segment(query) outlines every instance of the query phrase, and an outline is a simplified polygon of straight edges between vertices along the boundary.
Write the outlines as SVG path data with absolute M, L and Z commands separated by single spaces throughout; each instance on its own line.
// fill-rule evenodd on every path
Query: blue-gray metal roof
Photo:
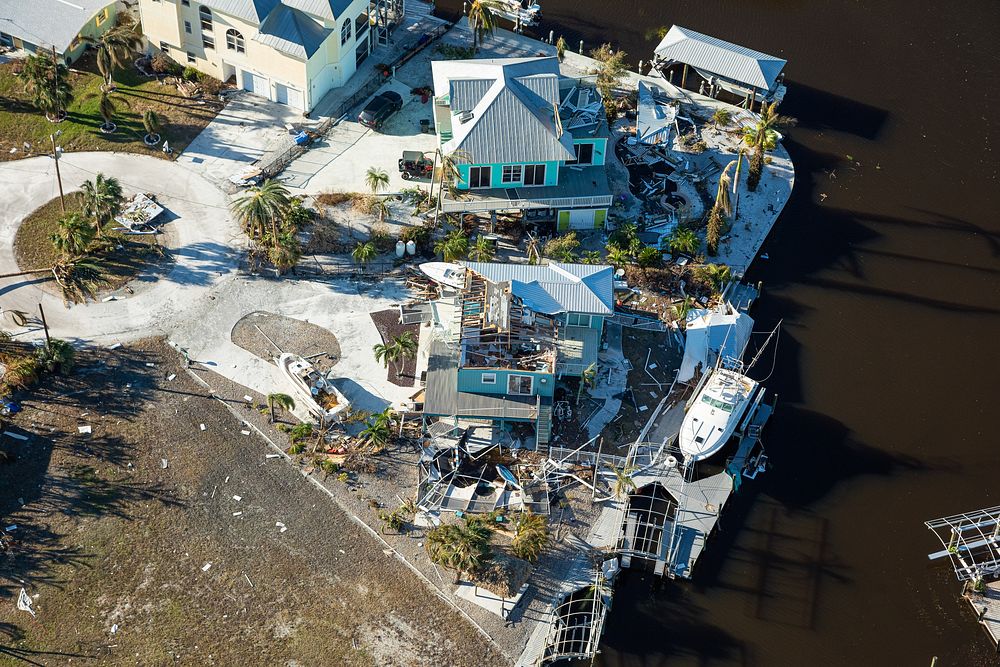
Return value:
M 724 77 L 733 81 L 764 90 L 771 90 L 787 61 L 779 58 L 685 28 L 674 24 L 654 51 L 658 60 L 689 64 L 694 68 Z
M 114 4 L 114 0 L 75 0 L 71 3 L 54 0 L 0 0 L 0 31 L 19 38 L 37 46 L 54 46 L 59 53 L 65 52 L 76 37 L 83 26 L 91 20 L 100 10 Z
M 641 143 L 665 143 L 669 138 L 678 110 L 658 87 L 640 81 L 638 84 L 636 134 L 637 140 Z
M 263 23 L 274 10 L 282 5 L 328 21 L 336 21 L 351 4 L 351 0 L 199 0 L 199 3 L 219 12 L 240 18 L 251 23 L 259 25 Z
M 259 31 L 254 40 L 297 58 L 308 60 L 321 46 L 333 31 L 324 27 L 314 20 L 300 11 L 281 5 L 271 12 L 260 26 Z
M 465 266 L 492 282 L 510 282 L 512 293 L 533 310 L 547 314 L 569 312 L 608 315 L 614 313 L 613 269 L 609 266 L 577 264 L 554 262 L 542 265 L 533 265 L 500 263 L 462 262 Z
M 465 61 L 436 61 L 432 63 L 436 95 L 458 94 L 451 108 L 453 137 L 443 148 L 448 153 L 459 151 L 467 154 L 473 164 L 504 164 L 570 160 L 574 158 L 573 136 L 563 130 L 558 120 L 559 93 L 558 82 L 558 61 L 555 57 L 526 59 L 496 59 Z M 467 114 L 470 118 L 462 121 L 459 113 Z M 482 81 L 491 81 L 487 88 Z

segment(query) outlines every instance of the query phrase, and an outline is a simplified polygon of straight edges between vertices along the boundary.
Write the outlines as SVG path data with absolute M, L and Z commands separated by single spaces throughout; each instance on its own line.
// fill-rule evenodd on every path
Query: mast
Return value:
M 748 365 L 746 370 L 749 371 L 756 363 L 762 353 L 769 343 L 772 337 L 776 334 L 779 329 L 783 319 L 778 321 L 778 323 L 769 335 L 762 347 L 757 351 L 750 364 Z

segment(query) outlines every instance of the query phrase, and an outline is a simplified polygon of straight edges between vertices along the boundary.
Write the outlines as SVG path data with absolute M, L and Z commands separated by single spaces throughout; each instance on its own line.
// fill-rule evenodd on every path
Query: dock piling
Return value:
M 584 41 L 581 39 L 579 43 L 579 52 L 582 56 L 583 55 L 584 49 Z

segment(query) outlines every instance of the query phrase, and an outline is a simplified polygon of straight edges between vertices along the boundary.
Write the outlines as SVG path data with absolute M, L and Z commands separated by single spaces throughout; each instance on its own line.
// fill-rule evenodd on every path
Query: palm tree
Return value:
M 469 258 L 474 261 L 481 262 L 491 262 L 495 255 L 495 249 L 492 241 L 484 236 L 480 235 L 472 245 L 468 253 Z
M 276 244 L 269 248 L 268 256 L 272 264 L 282 273 L 294 267 L 298 262 L 302 255 L 301 245 L 297 235 L 293 232 L 285 231 L 287 232 L 280 233 Z
M 528 233 L 528 239 L 526 243 L 526 255 L 529 264 L 539 264 L 541 256 L 539 238 L 533 234 Z
M 445 262 L 453 262 L 465 257 L 468 251 L 469 242 L 467 237 L 462 233 L 461 229 L 455 229 L 444 238 L 435 244 L 434 251 L 441 254 Z
M 122 69 L 127 67 L 132 56 L 137 53 L 142 44 L 142 35 L 137 30 L 135 25 L 127 24 L 121 24 L 110 29 L 97 38 L 91 37 L 83 37 L 83 41 L 96 48 L 96 63 L 99 71 L 105 80 L 105 88 L 110 89 L 114 88 L 113 77 L 115 69 Z
M 677 226 L 669 240 L 669 247 L 672 252 L 693 255 L 698 249 L 700 245 L 700 241 L 695 231 L 687 227 Z
M 514 535 L 511 547 L 515 556 L 533 562 L 537 560 L 548 544 L 549 538 L 547 519 L 544 515 L 535 514 L 531 512 L 525 512 L 519 516 L 514 525 Z
M 123 211 L 124 199 L 122 188 L 118 180 L 113 177 L 107 177 L 102 173 L 98 173 L 93 181 L 85 181 L 81 187 L 83 196 L 83 204 L 82 211 L 84 215 L 93 220 L 96 226 L 96 234 L 98 238 L 102 236 L 104 226 L 108 224 Z
M 732 116 L 731 112 L 727 109 L 719 106 L 711 116 L 711 121 L 716 128 L 727 125 L 731 122 Z
M 373 260 L 377 256 L 378 252 L 373 242 L 369 241 L 365 243 L 358 242 L 351 254 L 354 261 L 362 265 L 363 267 Z
M 416 358 L 418 348 L 418 342 L 411 332 L 405 332 L 392 338 L 392 345 L 398 348 L 399 352 L 399 359 L 403 361 Z M 401 377 L 403 366 L 401 362 L 397 367 L 397 378 Z
M 38 359 L 33 356 L 20 356 L 13 359 L 5 364 L 6 368 L 3 378 L 3 382 L 9 387 L 21 389 L 25 389 L 31 385 L 37 380 L 40 369 Z
M 273 245 L 277 247 L 279 241 L 278 226 L 290 206 L 290 194 L 286 187 L 274 179 L 267 179 L 259 186 L 251 188 L 248 194 L 234 200 L 231 204 L 231 210 L 243 226 L 245 233 L 252 239 L 262 240 L 267 236 L 269 227 Z
M 100 127 L 101 131 L 107 133 L 114 132 L 117 127 L 113 121 L 118 109 L 115 103 L 115 98 L 113 98 L 113 91 L 109 90 L 102 90 L 98 105 L 98 111 L 104 122 Z
M 689 296 L 685 296 L 680 303 L 673 306 L 673 308 L 678 320 L 685 320 L 689 312 L 695 307 L 696 303 L 694 297 Z
M 392 430 L 394 422 L 393 415 L 391 408 L 388 408 L 382 412 L 375 414 L 367 423 L 366 428 L 359 433 L 359 438 L 374 452 L 379 452 L 383 450 L 392 436 Z
M 275 419 L 275 407 L 288 411 L 295 409 L 294 399 L 289 395 L 282 393 L 269 393 L 266 398 L 267 405 L 270 413 L 270 423 L 274 423 Z
M 593 265 L 602 263 L 603 259 L 600 250 L 591 250 L 582 252 L 580 261 L 584 264 Z
M 704 268 L 706 278 L 711 282 L 714 289 L 718 292 L 730 279 L 732 275 L 730 265 L 713 263 L 706 266 Z
M 561 63 L 564 59 L 565 53 L 567 49 L 567 43 L 564 37 L 561 34 L 555 43 L 558 59 Z
M 744 133 L 744 141 L 752 150 L 749 167 L 747 183 L 749 191 L 755 191 L 759 183 L 763 169 L 765 152 L 774 149 L 777 145 L 779 135 L 778 128 L 793 125 L 796 121 L 791 117 L 777 115 L 777 101 L 768 105 L 764 105 L 755 125 L 745 128 Z
M 469 6 L 468 15 L 469 24 L 473 34 L 473 47 L 478 48 L 483 42 L 486 36 L 493 34 L 496 28 L 497 20 L 497 15 L 500 9 L 500 4 L 495 0 L 473 0 Z
M 402 355 L 402 351 L 395 341 L 390 341 L 388 344 L 384 343 L 380 343 L 373 346 L 373 353 L 377 362 L 382 363 L 387 370 L 389 365 L 397 363 Z
M 53 338 L 43 347 L 36 351 L 36 357 L 40 365 L 44 367 L 48 372 L 64 374 L 69 372 L 73 368 L 75 356 L 75 351 L 72 345 L 64 340 Z
M 159 132 L 161 125 L 159 118 L 153 110 L 146 110 L 143 115 L 143 125 L 146 132 L 144 140 L 147 144 L 154 145 L 159 142 Z
M 638 469 L 632 465 L 626 465 L 619 468 L 611 465 L 611 468 L 615 476 L 612 492 L 615 499 L 621 499 L 630 493 L 636 490 L 636 484 L 632 476 Z
M 46 115 L 47 119 L 54 122 L 62 119 L 66 108 L 72 100 L 72 88 L 68 80 L 68 69 L 65 65 L 54 62 L 48 52 L 42 51 L 29 56 L 25 59 L 22 73 L 24 80 L 24 90 L 31 96 L 32 104 Z
M 611 264 L 617 268 L 621 268 L 631 263 L 631 256 L 628 251 L 623 249 L 619 246 L 614 244 L 608 244 L 606 260 Z
M 455 570 L 455 584 L 459 581 L 462 572 L 474 572 L 489 556 L 489 537 L 484 535 L 487 531 L 468 525 L 441 525 L 428 532 L 426 540 L 426 550 L 433 563 Z
M 77 213 L 73 213 L 61 219 L 57 224 L 57 231 L 49 236 L 56 250 L 66 259 L 76 258 L 85 255 L 95 236 L 95 228 L 86 218 Z
M 388 174 L 385 170 L 374 167 L 369 167 L 366 173 L 365 180 L 366 185 L 370 190 L 376 202 L 373 207 L 377 212 L 379 216 L 379 222 L 383 221 L 388 210 L 384 201 L 379 197 L 379 193 L 388 188 L 389 182 L 389 178 Z
M 581 374 L 580 382 L 578 391 L 577 404 L 580 402 L 584 388 L 595 388 L 597 372 L 596 363 L 591 363 Z
M 730 204 L 729 187 L 731 180 L 728 174 L 723 170 L 718 183 L 716 200 L 710 212 L 707 225 L 707 252 L 711 255 L 716 255 L 721 237 L 725 230 L 726 220 L 730 213 Z
M 655 247 L 648 246 L 641 248 L 636 257 L 636 260 L 639 266 L 644 268 L 657 267 L 662 263 L 662 253 L 660 249 Z

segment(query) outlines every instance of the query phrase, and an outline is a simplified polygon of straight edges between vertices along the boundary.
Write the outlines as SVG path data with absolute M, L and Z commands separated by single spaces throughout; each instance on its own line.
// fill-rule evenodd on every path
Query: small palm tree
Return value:
M 628 251 L 615 244 L 609 244 L 607 247 L 607 253 L 606 260 L 611 264 L 617 268 L 621 268 L 631 263 L 632 257 Z
M 40 371 L 38 359 L 33 356 L 20 356 L 6 363 L 6 369 L 3 378 L 4 383 L 10 388 L 24 389 L 30 386 L 37 380 Z
M 391 409 L 387 408 L 386 410 L 373 416 L 367 423 L 366 428 L 359 433 L 359 438 L 374 452 L 379 452 L 383 450 L 391 438 L 394 420 Z
M 302 255 L 301 244 L 295 233 L 287 231 L 279 234 L 277 243 L 269 248 L 268 253 L 268 257 L 273 265 L 282 273 L 286 272 L 297 264 Z
M 77 213 L 73 213 L 59 220 L 56 231 L 50 237 L 54 247 L 65 259 L 72 259 L 85 255 L 95 236 L 96 231 L 93 225 L 84 217 Z
M 98 107 L 98 111 L 104 122 L 100 127 L 101 131 L 107 133 L 114 132 L 117 128 L 114 119 L 118 111 L 116 104 L 117 98 L 113 97 L 113 91 L 109 90 L 102 90 L 99 100 Z
M 64 374 L 69 372 L 73 368 L 75 357 L 75 351 L 72 345 L 64 340 L 52 338 L 44 347 L 37 350 L 36 357 L 40 365 L 44 367 L 48 372 Z
M 591 363 L 581 374 L 581 377 L 578 392 L 577 401 L 578 405 L 582 397 L 583 391 L 586 387 L 591 389 L 596 386 L 597 367 L 595 363 Z
M 100 37 L 84 37 L 83 41 L 94 47 L 96 52 L 95 58 L 98 69 L 105 80 L 105 86 L 108 90 L 114 87 L 113 76 L 116 69 L 123 69 L 127 67 L 132 56 L 138 52 L 143 42 L 142 35 L 135 24 L 120 24 L 103 33 Z
M 681 226 L 677 226 L 669 240 L 669 247 L 672 252 L 692 255 L 697 252 L 700 245 L 700 241 L 695 231 L 687 227 Z
M 245 233 L 253 240 L 264 240 L 269 230 L 273 245 L 277 247 L 279 239 L 278 227 L 290 205 L 290 193 L 284 185 L 273 179 L 267 179 L 259 186 L 251 188 L 247 194 L 236 199 L 231 203 L 231 210 L 243 226 Z
M 399 352 L 399 358 L 403 361 L 416 358 L 418 348 L 418 342 L 411 332 L 405 332 L 392 339 L 392 344 L 398 348 Z M 397 378 L 401 376 L 403 364 L 399 364 L 397 371 Z
M 535 514 L 531 512 L 525 512 L 518 517 L 514 526 L 514 535 L 511 547 L 515 556 L 533 562 L 537 560 L 548 545 L 549 537 L 547 519 L 544 515 Z
M 72 88 L 68 80 L 68 69 L 65 65 L 55 62 L 46 50 L 27 57 L 24 62 L 22 73 L 24 80 L 24 90 L 31 98 L 33 105 L 45 114 L 50 121 L 62 120 L 66 108 L 72 100 Z
M 731 269 L 729 265 L 712 263 L 705 267 L 705 275 L 712 284 L 713 288 L 717 291 L 721 290 L 731 278 Z
M 369 263 L 377 256 L 378 252 L 373 242 L 369 241 L 365 243 L 358 243 L 352 252 L 352 258 L 363 267 Z
M 466 525 L 441 525 L 428 532 L 425 547 L 432 562 L 454 570 L 456 584 L 459 580 L 462 572 L 475 572 L 489 557 L 489 537 L 483 535 L 485 531 Z
M 707 250 L 710 255 L 716 255 L 721 237 L 725 230 L 727 219 L 731 211 L 729 189 L 731 179 L 727 173 L 723 172 L 720 177 L 717 189 L 717 194 L 715 202 L 710 212 L 707 227 Z
M 584 264 L 592 265 L 601 264 L 603 260 L 601 252 L 598 250 L 590 250 L 582 253 L 580 261 Z
M 454 262 L 466 256 L 469 248 L 468 237 L 464 235 L 460 229 L 455 229 L 444 238 L 435 244 L 434 251 L 442 255 L 445 262 Z
M 402 354 L 401 348 L 394 342 L 390 341 L 388 344 L 384 343 L 378 343 L 373 346 L 373 353 L 377 362 L 382 363 L 387 370 L 389 365 L 398 362 Z
M 470 259 L 479 262 L 491 262 L 495 255 L 495 250 L 493 242 L 489 239 L 483 236 L 479 236 L 470 248 L 468 254 Z
M 283 393 L 272 393 L 267 395 L 266 400 L 270 415 L 270 423 L 274 423 L 275 419 L 275 407 L 288 411 L 295 409 L 295 400 L 290 396 Z
M 389 178 L 388 174 L 385 170 L 374 167 L 369 167 L 366 173 L 365 180 L 366 185 L 376 199 L 376 203 L 373 207 L 378 213 L 380 222 L 383 221 L 387 211 L 387 207 L 384 201 L 379 197 L 379 193 L 387 189 L 389 184 Z
M 680 303 L 673 306 L 673 308 L 678 320 L 685 320 L 689 312 L 695 307 L 696 303 L 694 297 L 689 296 L 685 296 Z
M 493 34 L 497 25 L 497 17 L 501 8 L 498 0 L 472 0 L 468 10 L 468 16 L 469 24 L 473 34 L 473 47 L 478 48 L 483 42 L 485 37 Z
M 113 177 L 107 177 L 102 173 L 98 173 L 94 180 L 86 180 L 81 187 L 83 196 L 83 204 L 82 211 L 84 215 L 93 220 L 96 226 L 96 234 L 98 238 L 102 236 L 103 230 L 116 216 L 120 215 L 124 207 L 124 195 L 119 181 Z
M 612 490 L 613 496 L 617 499 L 621 499 L 637 489 L 633 476 L 638 469 L 632 465 L 627 465 L 620 468 L 613 466 L 610 467 L 615 475 L 615 479 Z
M 526 243 L 526 255 L 529 264 L 539 264 L 541 255 L 540 241 L 536 235 L 529 233 L 527 242 Z
M 562 62 L 564 58 L 567 48 L 567 43 L 564 37 L 561 34 L 557 40 L 556 39 L 555 45 L 557 52 L 558 61 Z
M 744 129 L 744 140 L 747 146 L 752 149 L 747 180 L 747 186 L 750 191 L 755 191 L 759 183 L 763 169 L 765 152 L 772 150 L 777 146 L 778 138 L 778 128 L 789 126 L 796 122 L 793 118 L 777 114 L 777 101 L 763 107 L 756 123 Z
M 143 125 L 146 132 L 144 139 L 145 142 L 152 145 L 159 142 L 159 132 L 161 125 L 159 118 L 153 110 L 146 110 L 143 115 Z
M 716 128 L 727 125 L 731 122 L 732 116 L 731 112 L 727 109 L 719 106 L 711 116 L 711 121 Z

